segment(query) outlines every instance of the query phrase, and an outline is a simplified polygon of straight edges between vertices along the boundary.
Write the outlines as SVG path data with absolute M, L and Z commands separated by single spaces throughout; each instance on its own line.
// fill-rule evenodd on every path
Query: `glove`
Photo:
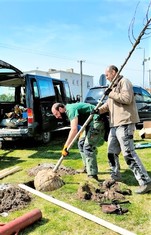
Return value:
M 95 114 L 99 114 L 99 109 L 95 109 L 93 110 L 92 110 L 90 114 L 94 115 Z
M 108 96 L 109 94 L 112 90 L 111 88 L 107 88 L 104 93 L 104 95 Z
M 66 157 L 69 153 L 68 149 L 67 151 L 67 146 L 64 146 L 63 150 L 62 151 L 62 156 Z
M 84 131 L 82 131 L 79 136 L 79 140 L 82 136 Z

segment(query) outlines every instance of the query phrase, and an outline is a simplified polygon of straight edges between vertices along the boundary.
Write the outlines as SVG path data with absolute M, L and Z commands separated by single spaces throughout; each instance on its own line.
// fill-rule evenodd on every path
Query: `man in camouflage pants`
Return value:
M 97 159 L 96 155 L 97 155 L 97 148 L 98 142 L 101 146 L 104 142 L 105 133 L 105 126 L 107 125 L 108 121 L 106 116 L 102 115 L 94 114 L 92 119 L 85 129 L 81 134 L 79 138 L 78 145 L 83 162 L 84 166 L 84 172 L 87 173 L 88 177 L 98 180 L 98 175 L 97 177 L 98 172 Z M 59 103 L 55 103 L 52 107 L 52 111 L 53 115 L 57 118 L 65 118 L 66 114 L 70 122 L 71 129 L 69 133 L 68 137 L 62 151 L 62 156 L 66 156 L 70 153 L 66 150 L 71 142 L 76 135 L 78 131 L 78 127 L 83 125 L 89 116 L 93 111 L 95 107 L 95 106 L 87 103 L 79 102 L 80 103 L 67 104 L 66 106 L 63 104 Z

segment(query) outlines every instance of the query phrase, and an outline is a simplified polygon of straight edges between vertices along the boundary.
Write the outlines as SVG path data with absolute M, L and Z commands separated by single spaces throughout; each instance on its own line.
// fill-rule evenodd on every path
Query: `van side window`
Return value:
M 40 80 L 38 81 L 39 85 L 40 93 L 40 98 L 43 98 L 52 96 L 56 95 L 54 93 L 53 84 L 52 86 L 52 81 L 50 80 L 51 81 L 47 80 Z
M 71 95 L 69 85 L 67 82 L 64 82 L 65 90 L 67 99 L 68 98 L 72 97 L 71 96 L 70 93 Z
M 59 85 L 55 85 L 54 88 L 57 100 L 57 102 L 58 102 L 62 103 L 63 101 L 61 94 L 60 87 Z
M 33 83 L 33 90 L 35 99 L 37 97 L 39 97 L 39 94 L 37 84 L 35 80 Z
M 22 106 L 26 106 L 26 96 L 25 87 L 21 87 L 20 96 L 20 103 L 24 105 Z

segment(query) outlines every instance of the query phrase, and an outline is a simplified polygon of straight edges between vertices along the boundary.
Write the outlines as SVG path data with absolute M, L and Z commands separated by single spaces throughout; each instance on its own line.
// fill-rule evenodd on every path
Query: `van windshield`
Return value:
M 142 94 L 144 98 L 144 101 L 148 103 L 151 103 L 151 96 L 146 90 L 142 89 Z
M 135 96 L 136 102 L 140 102 L 140 101 L 148 103 L 151 103 L 151 94 L 146 90 L 140 87 L 136 87 L 134 86 L 133 88 Z

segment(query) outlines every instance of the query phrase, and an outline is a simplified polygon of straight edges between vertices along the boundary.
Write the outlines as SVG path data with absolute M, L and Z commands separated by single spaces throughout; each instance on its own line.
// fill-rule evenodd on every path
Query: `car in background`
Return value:
M 136 103 L 140 120 L 141 121 L 137 124 L 137 128 L 139 129 L 142 128 L 144 120 L 145 121 L 151 121 L 151 95 L 148 91 L 143 88 L 139 86 L 133 86 L 133 89 Z M 104 91 L 109 87 L 107 86 L 98 86 L 96 87 L 90 88 L 88 92 L 84 101 L 84 102 L 94 104 L 92 105 L 97 105 L 101 100 L 104 94 Z M 102 100 L 103 104 L 106 100 L 107 98 L 107 96 Z

